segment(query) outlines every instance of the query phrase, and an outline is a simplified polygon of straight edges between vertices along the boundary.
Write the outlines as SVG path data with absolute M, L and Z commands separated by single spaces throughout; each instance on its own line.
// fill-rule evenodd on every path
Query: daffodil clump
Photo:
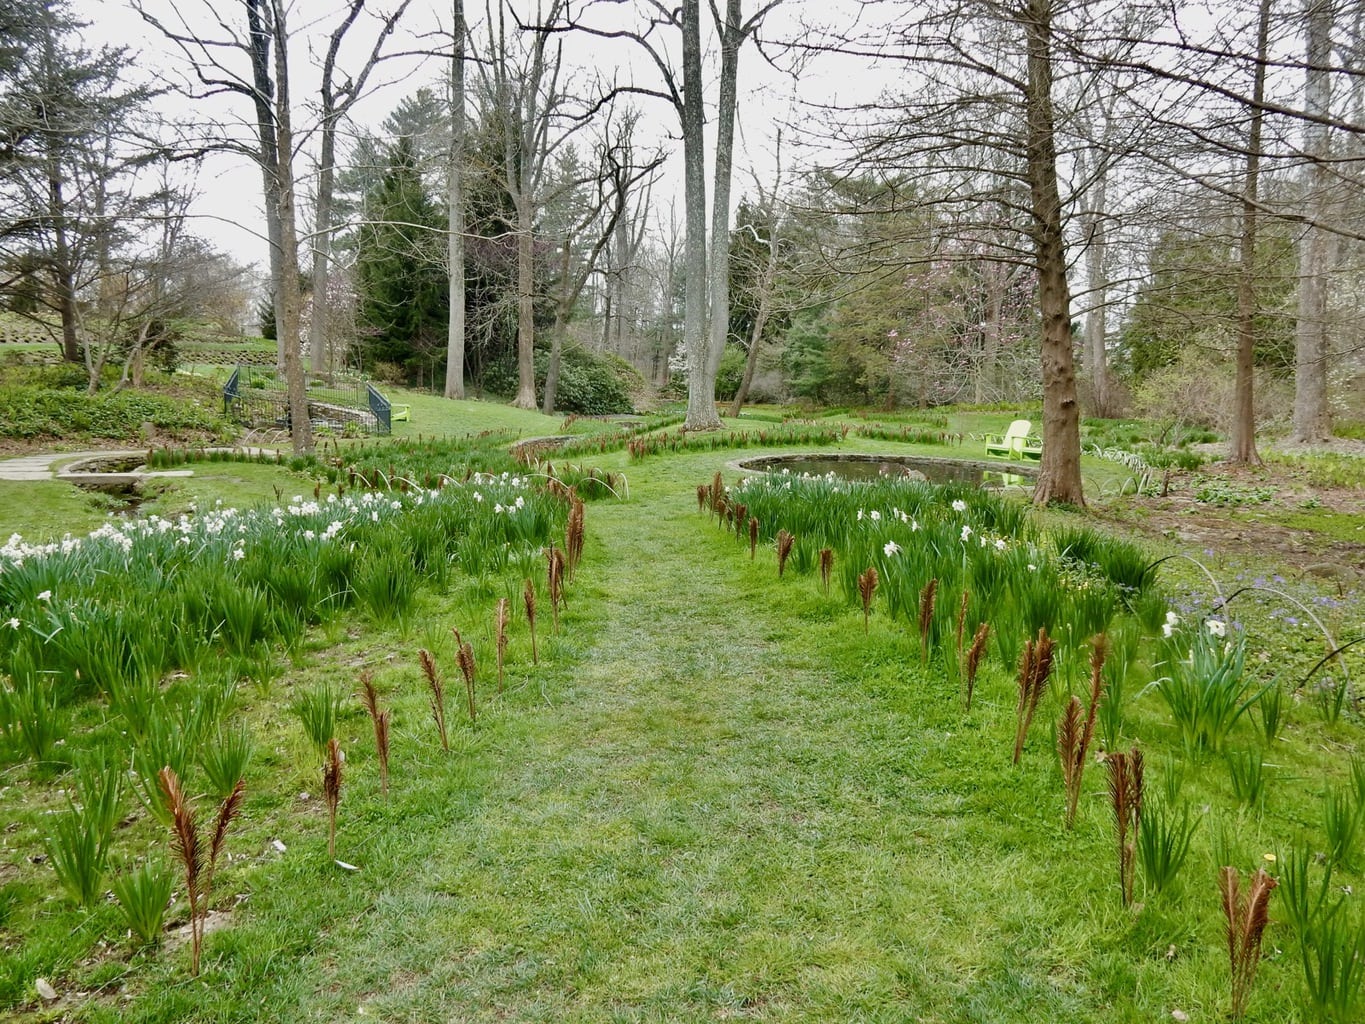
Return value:
M 1058 539 L 1040 530 L 1026 505 L 990 492 L 960 484 L 934 485 L 910 480 L 856 481 L 778 473 L 743 479 L 730 489 L 727 499 L 758 519 L 765 538 L 785 529 L 795 536 L 791 560 L 798 573 L 811 570 L 822 547 L 833 549 L 837 576 L 849 601 L 858 600 L 858 575 L 871 566 L 880 580 L 878 596 L 892 616 L 914 621 L 924 612 L 921 594 L 932 579 L 937 581 L 931 628 L 934 642 L 958 633 L 963 591 L 968 594 L 964 629 L 969 635 L 981 621 L 991 622 L 996 652 L 1012 668 L 1024 638 L 1045 627 L 1067 647 L 1078 650 L 1089 637 L 1136 609 L 1159 622 L 1167 606 L 1142 575 L 1134 587 L 1129 570 L 1108 572 L 1115 543 L 1108 538 L 1081 537 L 1075 529 Z M 1123 550 L 1118 561 L 1143 563 L 1144 555 Z
M 305 626 L 356 604 L 381 619 L 403 614 L 422 578 L 444 587 L 453 571 L 478 576 L 530 558 L 563 528 L 563 504 L 522 477 L 502 473 L 439 488 L 294 498 L 282 506 L 243 510 L 220 506 L 171 519 L 156 517 L 108 522 L 87 536 L 34 545 L 14 535 L 0 549 L 0 674 L 16 679 L 40 676 L 58 694 L 105 692 L 129 678 L 158 678 L 169 670 L 189 668 L 213 649 L 246 656 L 264 642 L 295 639 Z

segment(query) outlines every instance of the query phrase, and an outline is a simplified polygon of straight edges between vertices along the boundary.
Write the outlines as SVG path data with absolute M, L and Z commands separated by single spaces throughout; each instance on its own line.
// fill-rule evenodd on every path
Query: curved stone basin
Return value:
M 189 469 L 179 470 L 149 471 L 145 469 L 146 451 L 115 451 L 84 458 L 68 464 L 57 471 L 56 479 L 79 487 L 116 492 L 124 492 L 136 488 L 149 478 L 184 477 L 192 476 L 193 471 Z
M 745 458 L 731 464 L 732 468 L 744 472 L 779 472 L 786 470 L 795 475 L 823 476 L 832 473 L 839 479 L 862 481 L 893 478 L 907 478 L 937 483 L 962 483 L 991 488 L 1030 485 L 1037 474 L 1037 467 L 1012 463 L 894 455 L 802 453 Z

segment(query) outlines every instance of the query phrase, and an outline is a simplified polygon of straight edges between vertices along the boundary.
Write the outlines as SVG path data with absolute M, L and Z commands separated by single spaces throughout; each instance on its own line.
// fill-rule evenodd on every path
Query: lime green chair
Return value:
M 1017 460 L 1040 460 L 1042 453 L 1042 439 L 1030 433 L 1031 425 L 1030 421 L 1021 419 L 1011 423 L 1004 434 L 985 434 L 985 448 L 987 456 Z
M 390 418 L 391 422 L 401 421 L 406 422 L 410 422 L 410 404 L 393 404 L 391 408 L 391 414 Z

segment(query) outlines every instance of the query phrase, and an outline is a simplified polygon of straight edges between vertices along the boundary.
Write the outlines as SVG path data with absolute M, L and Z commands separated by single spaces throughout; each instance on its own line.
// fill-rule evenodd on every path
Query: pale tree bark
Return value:
M 778 246 L 775 229 L 767 241 L 768 255 L 761 270 L 757 285 L 759 303 L 749 337 L 745 366 L 738 389 L 728 411 L 730 417 L 738 417 L 747 399 L 755 373 L 763 335 L 772 312 L 778 261 Z
M 1331 114 L 1331 35 L 1335 13 L 1334 0 L 1305 0 L 1306 64 L 1305 110 L 1311 119 L 1304 123 L 1304 151 L 1308 162 L 1304 175 L 1307 223 L 1299 242 L 1298 304 L 1295 343 L 1295 387 L 1292 439 L 1300 443 L 1317 443 L 1330 439 L 1332 431 L 1327 392 L 1327 366 L 1330 356 L 1330 338 L 1328 326 L 1328 271 L 1333 248 L 1333 236 L 1324 228 L 1324 221 L 1330 217 L 1333 204 L 1329 185 L 1330 133 L 1325 121 Z
M 512 201 L 515 213 L 518 342 L 517 347 L 518 387 L 512 406 L 525 409 L 537 409 L 534 368 L 534 237 L 536 215 L 544 199 L 542 192 L 548 160 L 573 131 L 573 125 L 563 133 L 555 133 L 555 124 L 567 99 L 558 82 L 562 70 L 561 47 L 550 48 L 550 31 L 535 30 L 523 65 L 517 68 L 504 25 L 504 11 L 500 8 L 496 21 L 489 12 L 490 44 L 486 60 L 479 64 L 489 98 L 496 104 L 503 131 L 502 182 Z M 563 0 L 554 0 L 544 20 L 546 24 L 556 24 L 564 7 Z
M 1102 174 L 1095 184 L 1090 205 L 1082 216 L 1082 228 L 1086 238 L 1086 265 L 1088 289 L 1088 305 L 1084 321 L 1084 340 L 1086 367 L 1090 380 L 1094 415 L 1101 417 L 1113 416 L 1110 374 L 1106 347 L 1107 325 L 1107 281 L 1106 262 L 1108 250 L 1107 199 L 1107 176 Z
M 276 337 L 276 371 L 283 374 L 286 368 L 285 342 L 279 307 L 283 273 L 283 244 L 281 236 L 277 138 L 274 103 L 275 99 L 271 54 L 272 38 L 271 0 L 244 0 L 248 29 L 248 48 L 252 72 L 249 92 L 255 109 L 258 150 L 257 160 L 262 172 L 262 185 L 269 252 L 270 287 Z
M 367 60 L 355 75 L 348 75 L 339 87 L 336 81 L 338 54 L 349 32 L 366 7 L 367 0 L 350 0 L 342 20 L 331 34 L 322 68 L 319 172 L 314 221 L 312 291 L 313 311 L 310 326 L 311 369 L 316 375 L 333 370 L 328 359 L 331 250 L 334 227 L 332 223 L 335 175 L 335 144 L 338 125 L 362 93 L 369 76 L 382 57 L 382 49 L 411 0 L 400 0 L 396 8 L 384 18 Z
M 1026 159 L 1031 201 L 1032 231 L 1042 325 L 1041 360 L 1044 396 L 1043 421 L 1043 450 L 1040 473 L 1032 498 L 1036 504 L 1063 503 L 1079 506 L 1085 505 L 1079 459 L 1079 413 L 1072 347 L 1070 301 L 1058 179 L 1053 106 L 1053 0 L 1030 0 L 1016 13 L 1027 41 L 1027 79 L 1024 97 L 1026 121 Z
M 597 271 L 603 255 L 626 218 L 633 188 L 655 172 L 664 159 L 658 155 L 641 165 L 635 164 L 633 140 L 636 124 L 636 117 L 629 113 L 617 130 L 607 124 L 597 152 L 597 162 L 589 183 L 586 175 L 581 184 L 591 184 L 595 193 L 579 217 L 566 224 L 562 234 L 550 352 L 541 409 L 545 415 L 552 415 L 555 409 L 562 354 L 570 321 L 588 281 Z M 582 251 L 584 236 L 588 238 L 586 251 Z M 581 251 L 575 259 L 575 247 Z
M 1106 150 L 1114 130 L 1114 98 L 1111 94 L 1096 104 L 1090 104 L 1077 114 L 1084 126 L 1090 121 L 1088 107 L 1098 106 L 1101 117 L 1100 138 L 1078 156 L 1079 167 L 1091 183 L 1078 217 L 1084 253 L 1086 275 L 1085 312 L 1083 324 L 1084 369 L 1090 381 L 1092 410 L 1097 417 L 1114 416 L 1111 376 L 1106 345 L 1109 280 L 1109 231 L 1111 215 L 1109 208 L 1109 160 Z
M 451 136 L 447 174 L 447 208 L 448 212 L 447 265 L 449 289 L 449 312 L 447 338 L 447 356 L 444 397 L 448 399 L 463 399 L 465 395 L 464 369 L 466 316 L 465 271 L 465 197 L 464 168 L 466 125 L 464 70 L 465 56 L 465 25 L 464 0 L 453 0 L 453 34 L 451 76 Z
M 706 193 L 704 141 L 704 88 L 702 64 L 699 0 L 682 0 L 682 41 L 683 93 L 680 111 L 684 151 L 684 197 L 685 219 L 684 268 L 685 307 L 683 341 L 688 370 L 688 401 L 684 428 L 690 430 L 718 429 L 722 425 L 715 409 L 715 375 L 710 372 L 709 341 L 706 330 L 707 302 Z
M 774 306 L 779 263 L 779 227 L 782 222 L 782 212 L 779 204 L 783 186 L 782 147 L 782 132 L 778 130 L 775 141 L 776 169 L 771 190 L 766 196 L 764 187 L 758 184 L 760 207 L 766 212 L 768 239 L 761 238 L 757 225 L 744 225 L 758 243 L 766 246 L 766 254 L 756 282 L 758 305 L 750 332 L 744 369 L 739 386 L 728 411 L 730 417 L 738 417 L 748 397 L 756 371 L 763 336 Z M 727 301 L 726 318 L 728 324 L 729 314 Z
M 741 0 L 727 0 L 723 21 L 713 0 L 712 8 L 721 42 L 719 103 L 717 116 L 714 183 L 712 206 L 710 250 L 708 259 L 709 327 L 709 352 L 708 373 L 714 386 L 728 338 L 729 318 L 730 201 L 737 97 L 737 80 L 739 49 L 743 39 Z
M 685 224 L 683 349 L 689 376 L 685 430 L 712 430 L 722 426 L 715 405 L 715 380 L 723 349 L 725 324 L 729 316 L 716 317 L 728 308 L 728 268 L 709 265 L 728 256 L 730 167 L 733 141 L 739 47 L 782 0 L 767 0 L 748 21 L 742 21 L 742 0 L 727 0 L 724 16 L 713 0 L 710 10 L 721 34 L 720 105 L 717 121 L 716 203 L 710 218 L 715 235 L 708 253 L 705 151 L 705 90 L 700 0 L 682 0 L 676 7 L 659 0 L 639 0 L 650 25 L 643 30 L 595 27 L 570 19 L 560 29 L 574 29 L 607 39 L 629 39 L 643 49 L 661 75 L 663 89 L 628 86 L 628 91 L 667 100 L 678 113 L 683 143 Z M 677 28 L 681 45 L 681 81 L 661 42 L 663 27 Z M 624 5 L 606 0 L 598 6 L 616 11 Z
M 1255 286 L 1257 227 L 1263 112 L 1269 30 L 1272 0 L 1260 0 L 1257 33 L 1257 55 L 1254 70 L 1243 194 L 1237 302 L 1237 341 L 1234 395 L 1234 419 L 1228 458 L 1233 464 L 1260 464 L 1255 439 L 1254 360 L 1256 299 Z
M 997 366 L 999 355 L 1006 293 L 1011 275 L 1009 266 L 999 261 L 987 261 L 983 269 L 986 301 L 986 317 L 982 330 L 983 337 L 982 358 L 976 374 L 974 400 L 978 405 L 995 400 L 997 393 Z
M 281 0 L 272 0 L 272 21 L 274 46 L 276 147 L 282 263 L 284 268 L 277 300 L 277 317 L 282 331 L 285 353 L 285 370 L 292 448 L 297 453 L 310 452 L 314 446 L 301 357 L 300 318 L 301 297 L 298 273 L 298 254 L 293 166 L 294 141 L 293 137 L 288 58 L 288 35 L 285 3 Z
M 518 390 L 512 405 L 517 408 L 532 409 L 537 408 L 534 375 L 534 221 L 530 199 L 524 193 L 516 198 L 517 310 L 518 336 L 517 356 L 518 374 Z

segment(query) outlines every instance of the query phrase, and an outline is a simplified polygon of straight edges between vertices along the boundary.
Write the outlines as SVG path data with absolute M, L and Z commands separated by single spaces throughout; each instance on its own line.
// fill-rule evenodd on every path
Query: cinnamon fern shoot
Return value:
M 361 701 L 371 719 L 374 731 L 382 794 L 387 799 L 389 792 L 390 718 L 389 710 L 379 710 L 378 695 L 373 683 L 373 673 L 366 669 L 361 676 L 362 691 Z
M 966 710 L 970 712 L 972 701 L 975 681 L 982 658 L 985 653 L 991 627 L 989 623 L 983 621 L 978 626 L 971 645 L 966 655 L 964 676 L 966 689 L 965 704 Z
M 508 643 L 508 636 L 507 632 L 510 614 L 510 607 L 507 598 L 501 598 L 497 603 L 495 610 L 495 641 L 498 687 L 498 693 L 502 693 L 504 688 L 504 670 L 505 656 Z
M 1102 697 L 1104 684 L 1103 667 L 1108 648 L 1107 638 L 1101 633 L 1092 640 L 1090 689 L 1088 705 L 1083 717 L 1081 700 L 1073 694 L 1058 725 L 1057 742 L 1066 795 L 1065 827 L 1070 830 L 1074 825 L 1081 789 L 1082 777 L 1093 735 L 1098 707 Z
M 443 750 L 449 751 L 449 743 L 445 712 L 445 697 L 443 683 L 434 658 L 428 650 L 424 648 L 419 651 L 419 659 L 430 693 L 430 704 Z
M 158 781 L 172 821 L 172 850 L 182 869 L 190 918 L 191 942 L 191 973 L 197 976 L 199 972 L 205 921 L 208 913 L 213 872 L 232 822 L 240 812 L 245 786 L 240 780 L 226 800 L 219 807 L 212 836 L 206 847 L 199 833 L 193 811 L 185 795 L 179 778 L 171 767 L 163 767 L 158 774 Z
M 869 566 L 858 578 L 858 588 L 862 603 L 864 615 L 865 634 L 869 632 L 869 624 L 871 605 L 878 583 L 878 574 L 876 568 Z
M 938 586 L 938 578 L 931 578 L 921 591 L 919 597 L 918 625 L 921 639 L 921 645 L 922 663 L 927 664 L 929 655 L 929 646 Z
M 584 541 L 584 502 L 570 491 L 570 506 L 565 529 L 565 562 L 568 579 L 572 578 L 581 559 Z
M 329 742 L 323 768 L 323 793 L 329 816 L 328 841 L 328 859 L 335 859 L 335 842 L 337 814 L 341 792 L 343 755 L 336 739 L 332 738 Z
M 759 538 L 760 528 L 759 520 L 755 517 L 750 516 L 748 523 L 750 552 L 751 562 L 755 558 L 757 543 Z
M 455 630 L 455 637 L 458 649 L 457 654 L 457 661 L 465 683 L 467 698 L 468 711 L 471 723 L 475 722 L 477 718 L 475 685 L 476 677 L 476 668 L 472 645 L 468 642 L 462 640 L 459 633 Z
M 553 630 L 557 634 L 559 630 L 559 613 L 562 605 L 566 606 L 566 599 L 564 591 L 564 582 L 565 565 L 563 553 L 557 548 L 552 545 L 547 552 L 547 588 L 551 602 L 553 618 Z
M 826 547 L 819 551 L 819 570 L 823 593 L 827 598 L 829 594 L 830 582 L 834 560 L 834 553 L 832 548 Z
M 523 604 L 528 623 L 532 647 L 533 665 L 538 665 L 538 656 L 536 636 L 535 632 L 537 604 L 535 588 L 532 580 L 528 578 L 524 580 L 523 593 Z
M 776 546 L 778 562 L 778 573 L 779 577 L 783 576 L 787 560 L 791 553 L 795 539 L 791 533 L 785 530 L 780 530 L 777 535 Z
M 1125 907 L 1132 904 L 1134 890 L 1137 836 L 1141 826 L 1144 774 L 1143 754 L 1135 746 L 1129 753 L 1113 752 L 1108 755 L 1109 793 L 1116 826 L 1121 896 Z
M 1020 658 L 1018 678 L 1017 728 L 1012 762 L 1017 765 L 1021 757 L 1025 741 L 1041 696 L 1051 672 L 1053 659 L 1054 645 L 1045 627 L 1041 627 L 1036 640 L 1028 640 Z
M 1269 921 L 1268 908 L 1272 893 L 1278 883 L 1262 869 L 1257 869 L 1244 896 L 1241 890 L 1240 872 L 1233 866 L 1224 866 L 1220 873 L 1220 889 L 1225 917 L 1231 981 L 1231 1016 L 1234 1021 L 1242 1019 L 1261 957 L 1262 938 Z

